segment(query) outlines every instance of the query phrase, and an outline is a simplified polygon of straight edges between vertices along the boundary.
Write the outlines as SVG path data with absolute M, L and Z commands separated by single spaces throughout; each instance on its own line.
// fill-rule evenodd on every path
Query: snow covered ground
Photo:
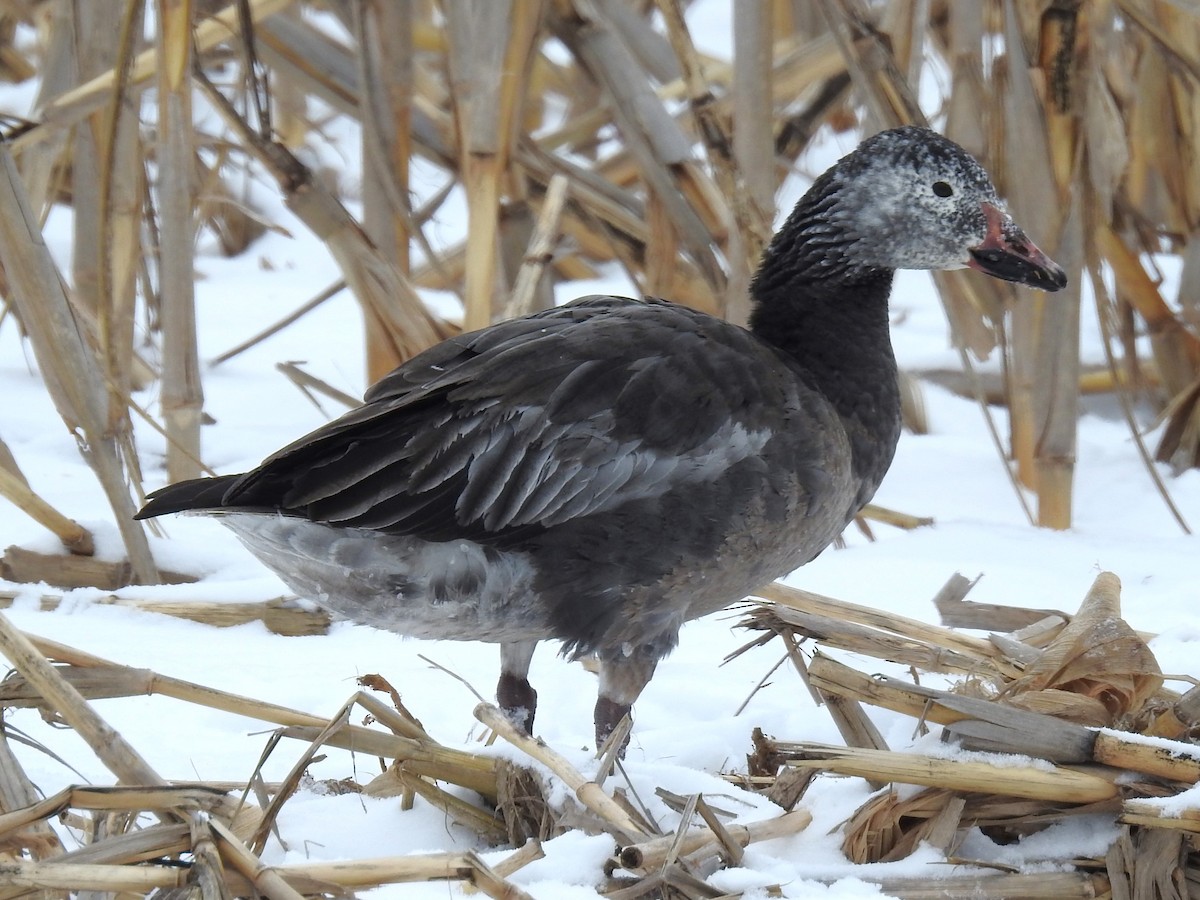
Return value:
M 796 586 L 933 622 L 932 596 L 953 572 L 984 576 L 971 600 L 1074 610 L 1100 569 L 1122 578 L 1124 615 L 1135 628 L 1157 634 L 1152 646 L 1165 672 L 1200 675 L 1193 656 L 1200 634 L 1198 538 L 1183 535 L 1154 491 L 1124 425 L 1108 402 L 1091 400 L 1081 412 L 1074 528 L 1061 534 L 1028 526 L 974 404 L 927 385 L 930 435 L 905 435 L 876 503 L 936 519 L 934 526 L 907 533 L 879 525 L 874 543 L 851 531 L 846 549 L 829 551 L 789 579 Z M 438 741 L 478 751 L 482 729 L 471 715 L 476 699 L 463 684 L 425 660 L 433 660 L 491 697 L 498 657 L 494 646 L 410 640 L 344 623 L 322 637 L 281 638 L 257 624 L 221 630 L 162 616 L 94 605 L 95 592 L 76 590 L 56 613 L 37 612 L 34 588 L 6 614 L 20 627 L 113 660 L 322 715 L 332 715 L 356 689 L 355 676 L 378 671 L 400 689 L 406 703 Z M 722 666 L 723 657 L 748 639 L 728 612 L 686 625 L 679 649 L 664 662 L 640 701 L 626 767 L 635 787 L 667 828 L 676 818 L 653 797 L 658 785 L 681 794 L 701 792 L 749 820 L 777 815 L 765 802 L 715 777 L 722 771 L 744 771 L 753 727 L 786 739 L 841 742 L 828 716 L 785 666 L 735 714 L 782 652 L 777 643 Z M 204 432 L 204 460 L 219 472 L 241 471 L 326 418 L 273 368 L 279 361 L 302 360 L 310 372 L 355 395 L 363 390 L 361 317 L 345 293 L 250 351 L 205 373 L 206 411 L 217 421 Z M 222 260 L 204 243 L 198 266 L 197 299 L 203 357 L 211 358 L 291 310 L 339 276 L 322 246 L 261 191 L 266 214 L 291 234 L 270 233 L 241 258 Z M 784 897 L 845 898 L 879 895 L 871 877 L 959 873 L 930 850 L 895 864 L 855 868 L 841 855 L 839 824 L 870 795 L 861 779 L 820 778 L 804 799 L 814 824 L 795 837 L 750 846 L 743 867 L 714 874 L 712 884 L 729 892 L 781 885 Z M 97 531 L 104 555 L 119 556 L 119 543 L 103 496 L 46 396 L 33 360 L 10 317 L 0 328 L 0 431 L 34 487 L 55 505 Z M 267 861 L 331 860 L 480 847 L 473 836 L 422 802 L 406 813 L 396 801 L 303 791 L 286 804 L 279 824 L 286 848 L 272 839 Z M 238 781 L 251 776 L 267 738 L 258 722 L 161 698 L 145 697 L 99 702 L 98 709 L 165 778 Z M 264 600 L 287 591 L 214 522 L 179 517 L 163 523 L 169 537 L 153 540 L 160 565 L 201 576 L 196 584 L 122 590 L 121 597 L 208 600 Z M 540 692 L 539 736 L 589 772 L 594 677 L 546 647 L 535 658 L 530 678 Z M 572 833 L 547 843 L 545 857 L 512 878 L 537 898 L 593 898 L 612 840 Z M 896 350 L 902 366 L 953 364 L 940 307 L 923 277 L 903 277 L 893 299 Z M 113 780 L 72 731 L 48 728 L 33 711 L 10 712 L 6 723 L 37 737 L 73 768 L 23 746 L 18 755 L 32 778 L 46 794 L 83 779 L 103 784 Z M 1092 817 L 1003 848 L 973 836 L 969 855 L 1036 871 L 1043 861 L 1100 852 L 1115 832 L 1112 820 Z M 12 508 L 0 509 L 0 544 L 55 552 L 56 540 Z M 366 780 L 375 773 L 375 760 L 332 750 L 311 769 L 315 778 Z M 1200 473 L 1163 473 L 1176 503 L 1193 526 L 1200 527 Z M 150 489 L 164 482 L 162 440 L 139 422 L 138 439 Z M 914 745 L 914 722 L 900 715 L 871 713 L 894 750 Z M 386 887 L 371 896 L 414 898 L 458 896 L 443 883 Z M 303 745 L 286 743 L 267 761 L 265 777 L 278 780 L 290 769 Z M 46 236 L 62 260 L 68 255 L 68 215 L 52 216 Z M 627 294 L 629 286 L 616 281 L 565 288 L 563 299 L 601 287 Z M 349 136 L 337 152 L 346 165 L 357 156 Z M 437 227 L 449 235 L 461 224 L 449 211 Z M 814 170 L 838 154 L 832 146 L 826 159 L 805 161 Z M 1090 359 L 1100 355 L 1093 339 L 1084 350 Z

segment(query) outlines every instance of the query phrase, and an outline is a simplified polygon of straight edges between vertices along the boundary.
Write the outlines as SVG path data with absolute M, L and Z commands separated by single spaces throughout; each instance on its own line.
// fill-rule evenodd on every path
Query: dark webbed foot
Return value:
M 677 641 L 677 633 L 666 633 L 649 642 L 635 646 L 624 645 L 599 651 L 600 673 L 599 695 L 595 708 L 595 728 L 598 750 L 625 716 L 631 712 L 632 706 L 653 675 L 658 661 L 674 647 Z M 619 754 L 624 757 L 624 745 Z
M 532 687 L 527 679 L 502 672 L 497 685 L 496 696 L 500 708 L 510 720 L 527 734 L 531 735 L 536 711 L 537 692 Z
M 532 734 L 537 702 L 537 693 L 530 684 L 527 676 L 537 641 L 501 642 L 501 673 L 497 686 L 496 695 L 499 706 L 509 719 L 528 734 Z
M 595 706 L 595 727 L 596 745 L 597 751 L 601 748 L 626 715 L 631 714 L 632 705 L 619 703 L 603 696 L 599 696 Z M 619 752 L 619 756 L 623 758 L 625 749 L 623 745 Z

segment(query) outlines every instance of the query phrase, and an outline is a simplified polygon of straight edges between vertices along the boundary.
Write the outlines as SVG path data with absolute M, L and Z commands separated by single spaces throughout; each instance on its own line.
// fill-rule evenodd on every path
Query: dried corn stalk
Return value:
M 876 793 L 844 824 L 843 849 L 850 859 L 863 863 L 905 858 L 924 842 L 951 854 L 970 829 L 978 827 L 998 841 L 1010 841 L 1072 817 L 1095 814 L 1118 816 L 1126 828 L 1102 858 L 1073 861 L 1084 889 L 1104 878 L 1118 884 L 1173 881 L 1184 871 L 1189 879 L 1200 879 L 1200 871 L 1179 849 L 1200 826 L 1191 810 L 1169 814 L 1151 798 L 1182 794 L 1200 779 L 1200 749 L 1188 741 L 1200 706 L 1200 690 L 1181 697 L 1162 687 L 1162 674 L 1146 643 L 1120 618 L 1118 579 L 1101 572 L 1075 616 L 1044 610 L 1021 610 L 962 602 L 968 584 L 956 575 L 943 591 L 942 606 L 966 627 L 995 631 L 985 640 L 776 585 L 765 591 L 786 607 L 757 609 L 743 624 L 772 631 L 788 642 L 803 635 L 818 645 L 802 673 L 808 686 L 824 696 L 890 709 L 939 726 L 960 749 L 949 753 L 896 753 L 877 748 L 841 747 L 755 735 L 750 769 L 761 777 L 780 771 L 836 772 L 894 785 Z M 915 663 L 922 670 L 974 671 L 949 691 L 928 687 L 922 678 L 872 677 L 833 658 L 825 650 L 842 647 L 888 660 Z M 992 879 L 980 878 L 977 890 L 986 892 Z M 901 785 L 924 785 L 921 791 L 895 789 Z M 1110 727 L 1081 727 L 1078 720 Z

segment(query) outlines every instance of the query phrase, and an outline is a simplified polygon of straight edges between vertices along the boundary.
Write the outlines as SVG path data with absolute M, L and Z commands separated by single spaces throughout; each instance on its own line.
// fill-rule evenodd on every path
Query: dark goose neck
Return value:
M 797 239 L 803 236 L 786 227 L 772 245 L 754 281 L 750 328 L 755 335 L 786 353 L 809 385 L 829 400 L 844 422 L 851 444 L 854 472 L 863 487 L 863 503 L 875 490 L 891 462 L 900 428 L 900 407 L 897 371 L 890 339 L 888 305 L 893 273 L 887 269 L 851 269 L 834 250 Z

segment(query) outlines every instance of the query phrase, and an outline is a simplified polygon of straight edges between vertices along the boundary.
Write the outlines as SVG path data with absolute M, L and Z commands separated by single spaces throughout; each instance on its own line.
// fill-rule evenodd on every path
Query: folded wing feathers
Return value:
M 301 473 L 283 498 L 284 508 L 299 508 L 341 495 L 355 485 L 407 458 L 409 450 L 401 443 L 389 444 L 378 439 L 353 440 L 344 451 Z
M 520 461 L 523 450 L 528 446 L 523 438 L 519 438 L 512 422 L 505 422 L 488 431 L 486 445 L 471 461 L 468 468 L 466 485 L 456 503 L 457 518 L 463 522 L 482 521 L 489 530 L 494 530 L 486 524 L 491 508 L 505 488 Z
M 744 408 L 753 377 L 750 372 L 725 373 L 704 354 L 727 350 L 687 333 L 692 312 L 680 309 L 678 323 L 661 309 L 646 324 L 646 356 L 631 353 L 626 345 L 610 354 L 617 364 L 596 358 L 596 346 L 630 332 L 607 326 L 637 314 L 651 304 L 596 298 L 474 336 L 469 334 L 417 357 L 370 390 L 368 404 L 280 452 L 246 478 L 246 485 L 281 484 L 279 506 L 323 521 L 422 534 L 435 534 L 473 523 L 489 533 L 530 526 L 547 527 L 633 499 L 662 495 L 677 481 L 704 478 L 761 447 L 769 435 L 750 432 L 734 418 L 734 410 Z M 677 334 L 685 335 L 677 353 L 664 355 L 663 348 Z M 691 391 L 696 403 L 677 405 Z M 568 338 L 568 328 L 584 328 Z

